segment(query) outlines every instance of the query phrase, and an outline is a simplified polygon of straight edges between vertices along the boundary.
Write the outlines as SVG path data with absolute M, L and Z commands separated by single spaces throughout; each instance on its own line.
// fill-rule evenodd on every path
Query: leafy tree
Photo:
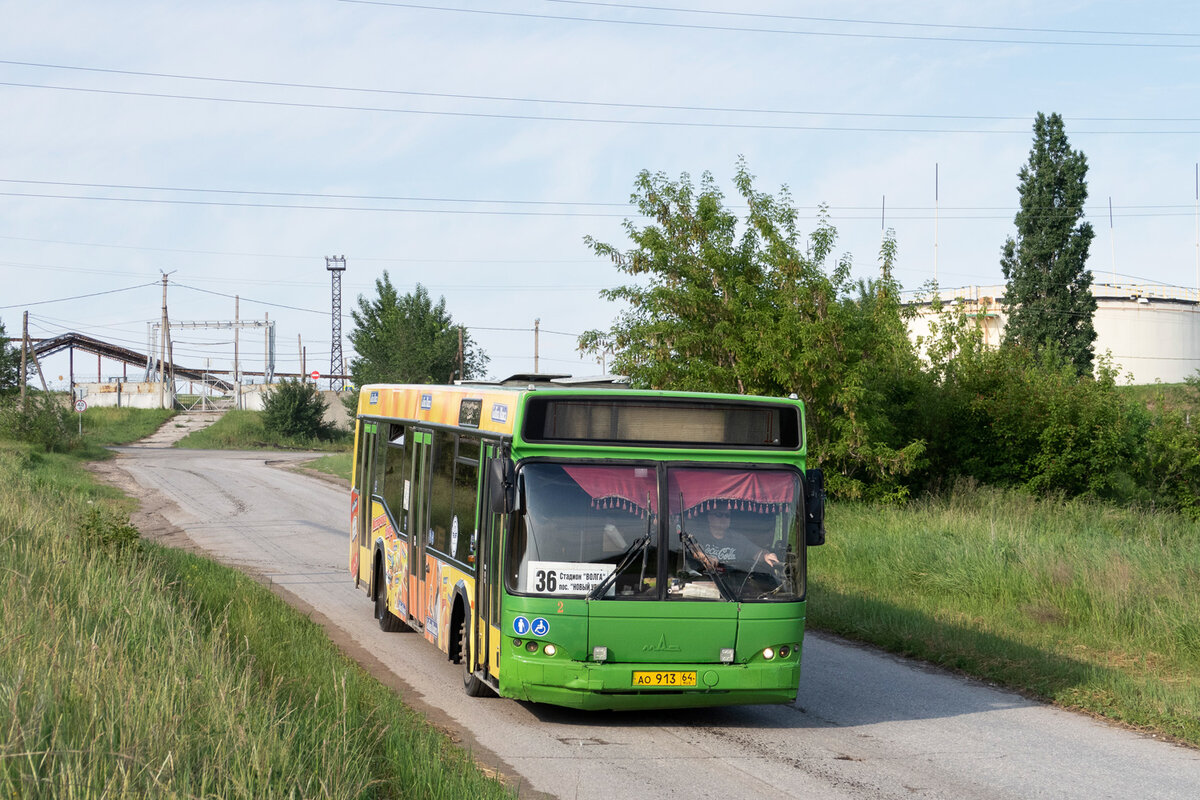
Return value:
M 803 244 L 796 227 L 796 212 L 785 187 L 778 198 L 757 191 L 743 159 L 739 159 L 734 183 L 750 211 L 743 223 L 723 205 L 724 198 L 709 172 L 704 173 L 698 193 L 685 173 L 677 183 L 663 174 L 639 173 L 631 202 L 654 223 L 640 229 L 627 219 L 625 229 L 634 246 L 626 251 L 586 236 L 587 245 L 639 282 L 602 292 L 603 298 L 628 304 L 609 331 L 590 331 L 579 339 L 584 351 L 614 350 L 613 368 L 643 387 L 769 395 L 798 394 L 808 406 L 809 451 L 826 470 L 829 491 L 842 496 L 903 497 L 902 479 L 920 460 L 923 443 L 908 438 L 888 413 L 911 404 L 919 368 L 901 318 L 897 285 L 890 273 L 896 247 L 890 238 L 884 242 L 880 280 L 853 284 L 848 257 L 840 259 L 829 275 L 823 269 L 837 238 L 825 216 Z
M 462 375 L 459 374 L 459 328 L 446 310 L 444 297 L 434 305 L 427 290 L 418 283 L 413 293 L 399 295 L 386 272 L 376 282 L 376 296 L 371 299 L 358 297 L 358 308 L 351 312 L 355 327 L 349 338 L 356 354 L 349 366 L 355 387 L 371 383 L 437 383 L 481 377 L 489 359 L 468 333 L 462 330 L 463 354 Z
M 0 319 L 0 396 L 18 391 L 20 386 L 20 350 L 8 343 L 4 323 Z
M 299 438 L 321 438 L 329 434 L 329 426 L 323 421 L 327 407 L 315 384 L 306 381 L 285 379 L 269 390 L 264 399 L 263 424 L 266 429 L 284 436 Z
M 1081 222 L 1086 194 L 1087 159 L 1081 151 L 1071 151 L 1059 114 L 1038 114 L 1034 126 L 1034 142 L 1028 160 L 1019 173 L 1020 209 L 1015 218 L 1016 238 L 1009 238 L 1003 246 L 1001 264 L 1007 283 L 1005 303 L 1008 316 L 1004 340 L 1039 351 L 1051 344 L 1058 346 L 1080 375 L 1091 375 L 1095 334 L 1092 320 L 1097 304 L 1090 290 L 1092 276 L 1085 266 L 1094 233 L 1090 223 Z

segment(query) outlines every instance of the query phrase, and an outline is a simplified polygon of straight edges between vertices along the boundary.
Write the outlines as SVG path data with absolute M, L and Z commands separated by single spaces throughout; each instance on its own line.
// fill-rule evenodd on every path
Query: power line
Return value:
M 245 195 L 395 201 L 492 204 L 501 205 L 530 205 L 632 207 L 630 202 L 562 200 L 488 199 L 444 197 L 332 194 L 312 192 L 287 192 L 263 189 L 237 189 L 202 187 L 77 182 L 36 179 L 0 178 L 0 183 L 103 189 L 190 193 Z M 1147 204 L 1113 205 L 1113 209 L 1182 209 L 1191 213 L 1192 204 Z M 877 210 L 878 206 L 833 206 L 812 205 L 798 206 L 798 210 L 818 212 L 822 207 L 831 212 Z M 941 205 L 940 210 L 959 211 L 1010 211 L 1010 206 L 951 206 Z M 922 205 L 914 206 L 897 205 L 892 207 L 898 211 L 934 211 L 934 206 Z M 731 210 L 744 210 L 749 206 L 732 204 L 725 207 Z M 211 255 L 214 251 L 171 250 L 171 252 L 198 252 Z M 242 255 L 261 257 L 265 254 L 247 253 Z M 7 239 L 22 239 L 18 237 L 0 236 Z M 311 255 L 296 258 L 311 259 Z M 313 206 L 296 206 L 303 209 Z
M 256 190 L 125 184 L 92 183 L 4 178 L 0 178 L 1 183 L 100 189 L 203 193 L 211 194 L 250 195 L 278 197 L 388 201 L 523 205 L 589 206 L 627 207 L 629 203 L 606 202 L 505 199 L 485 199 L 415 196 L 335 194 L 310 192 L 287 192 L 272 190 Z
M 1114 42 L 986 38 L 980 38 L 830 31 L 822 31 L 698 24 L 641 20 L 541 14 L 536 13 L 438 6 L 377 0 L 339 0 L 339 2 L 420 10 L 555 21 L 569 21 L 640 27 L 649 27 L 704 31 L 766 34 L 796 36 L 899 41 L 926 41 L 960 44 L 1017 44 L 1055 46 L 1194 49 L 1200 44 L 1180 44 L 1165 42 Z
M 307 83 L 141 71 L 100 67 L 6 60 L 0 59 L 0 64 L 36 68 L 226 84 L 430 98 L 627 109 L 775 115 L 824 116 L 860 118 L 996 121 L 1028 121 L 1032 115 L 986 115 L 856 112 L 818 110 L 682 105 L 507 96 L 406 90 Z M 1071 120 L 1091 122 L 1194 122 L 1200 119 L 1195 117 L 1098 117 L 1067 115 Z M 407 198 L 372 198 L 377 199 L 411 199 Z M 313 195 L 327 197 L 337 195 Z M 353 195 L 344 197 L 362 198 Z
M 599 118 L 414 109 L 374 106 L 364 106 L 241 98 L 81 87 L 6 81 L 1 86 L 161 99 L 190 100 L 275 107 L 328 110 L 357 111 L 447 117 L 546 122 L 562 122 L 610 125 L 634 125 L 679 128 L 825 132 L 973 134 L 1029 135 L 1028 129 L 942 128 L 922 128 L 813 125 L 787 125 L 750 123 Z M 1190 130 L 1075 130 L 1075 135 L 1172 135 L 1197 133 Z M 359 2 L 365 0 L 340 0 L 344 2 Z
M 260 203 L 152 197 L 123 197 L 56 193 L 0 191 L 0 196 L 47 199 L 210 207 L 253 208 L 284 210 L 293 210 L 462 215 L 589 218 L 627 219 L 641 214 L 632 209 L 626 214 L 594 212 L 568 212 L 450 208 L 441 209 L 433 208 L 313 205 L 278 203 Z M 1016 211 L 1012 210 L 1002 214 L 940 214 L 939 218 L 945 220 L 1008 220 Z M 1193 216 L 1186 206 L 1173 206 L 1182 209 L 1176 212 L 1128 213 L 1117 215 L 1123 218 Z M 879 219 L 877 214 L 855 215 L 838 213 L 829 215 L 832 221 L 847 220 Z M 921 214 L 917 215 L 890 215 L 888 219 L 910 221 L 933 219 L 932 215 Z M 1069 212 L 1048 210 L 1038 215 L 1038 219 L 1059 219 Z M 504 263 L 526 263 L 517 260 Z M 177 191 L 195 191 L 188 189 L 181 189 Z
M 136 289 L 144 288 L 157 285 L 157 281 L 153 283 L 141 284 L 124 288 L 92 293 L 70 297 L 14 304 L 12 305 L 0 306 L 0 310 L 29 307 L 50 304 L 94 297 L 129 291 Z
M 238 298 L 243 301 L 271 307 L 281 308 L 290 310 L 323 315 L 327 315 L 328 311 L 293 306 L 254 299 L 243 296 L 214 291 L 186 285 L 177 282 L 171 284 L 173 287 L 187 289 L 197 292 L 223 297 L 231 299 Z
M 49 199 L 87 200 L 132 203 L 146 203 L 170 205 L 301 210 L 436 214 L 453 214 L 497 216 L 578 217 L 604 217 L 623 218 L 630 215 L 592 212 L 565 212 L 508 210 L 412 208 L 361 206 L 312 205 L 278 203 L 258 203 L 167 198 L 142 198 L 3 191 L 0 196 Z
M 1123 31 L 1084 29 L 1074 29 L 932 23 L 824 17 L 697 9 L 602 2 L 595 2 L 591 0 L 546 0 L 550 2 L 571 5 L 674 12 L 675 13 L 742 17 L 845 24 L 945 29 L 952 30 L 980 30 L 1031 33 L 1166 37 L 1196 37 L 1200 34 L 1194 33 L 1150 31 Z

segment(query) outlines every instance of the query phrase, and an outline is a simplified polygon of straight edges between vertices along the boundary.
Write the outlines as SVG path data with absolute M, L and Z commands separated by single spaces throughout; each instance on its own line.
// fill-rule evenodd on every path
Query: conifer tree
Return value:
M 1004 340 L 1038 352 L 1050 346 L 1056 347 L 1081 375 L 1092 375 L 1093 344 L 1096 337 L 1093 323 L 1096 301 L 1091 292 L 1092 276 L 1085 266 L 1094 232 L 1090 223 L 1081 221 L 1087 196 L 1087 159 L 1081 151 L 1071 151 L 1060 114 L 1038 114 L 1034 124 L 1034 141 L 1028 160 L 1019 173 L 1020 209 L 1015 218 L 1016 238 L 1009 238 L 1003 246 L 1001 264 L 1007 283 L 1005 304 L 1008 315 Z

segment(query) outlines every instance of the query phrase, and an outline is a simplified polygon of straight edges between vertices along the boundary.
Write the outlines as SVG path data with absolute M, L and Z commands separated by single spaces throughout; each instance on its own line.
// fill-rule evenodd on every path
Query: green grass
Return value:
M 345 797 L 490 798 L 512 796 L 500 783 L 484 776 L 466 754 L 402 703 L 398 696 L 345 658 L 317 625 L 241 574 L 195 556 L 131 539 L 126 518 L 132 502 L 109 488 L 94 485 L 77 457 L 34 453 L 28 446 L 0 441 L 0 745 L 0 797 L 220 797 L 224 798 Z
M 945 497 L 918 501 L 903 509 L 847 504 L 830 506 L 827 545 L 810 551 L 810 620 L 811 625 L 960 670 L 1076 708 L 1200 744 L 1200 535 L 1200 525 L 1177 515 L 1130 511 L 1091 503 L 1038 500 L 1016 492 L 962 486 Z
M 266 430 L 263 424 L 261 411 L 231 410 L 223 414 L 219 420 L 211 426 L 187 435 L 175 446 L 196 449 L 235 449 L 242 450 L 257 449 L 290 450 L 346 451 L 352 446 L 352 435 L 345 431 L 339 431 L 329 440 L 305 438 L 282 437 Z
M 175 415 L 175 411 L 156 409 L 139 409 L 108 407 L 92 407 L 82 414 L 82 429 L 87 457 L 94 457 L 98 448 L 110 445 L 125 444 L 150 435 Z
M 304 466 L 345 480 L 349 485 L 353 464 L 353 455 L 348 449 L 346 452 L 323 456 L 306 463 Z

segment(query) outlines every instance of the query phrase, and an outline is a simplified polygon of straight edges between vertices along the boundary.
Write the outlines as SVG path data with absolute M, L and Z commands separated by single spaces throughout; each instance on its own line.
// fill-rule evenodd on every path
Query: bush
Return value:
M 0 435 L 19 441 L 27 442 L 38 446 L 47 452 L 66 452 L 79 446 L 80 442 L 76 430 L 72 412 L 62 404 L 55 395 L 32 392 L 23 405 L 18 397 L 7 397 L 0 401 Z
M 1148 499 L 1152 493 L 1139 480 L 1145 472 L 1146 446 L 1151 420 L 1148 411 L 1118 392 L 1112 361 L 1101 358 L 1095 376 L 1078 376 L 1073 365 L 1051 348 L 1038 353 L 1011 344 L 992 350 L 958 331 L 948 331 L 932 353 L 936 386 L 923 413 L 924 433 L 929 443 L 930 465 L 929 484 L 964 475 L 990 485 L 1022 487 L 1037 493 L 1093 497 L 1121 501 Z
M 1169 406 L 1161 391 L 1152 412 L 1153 422 L 1147 434 L 1147 455 L 1143 480 L 1155 502 L 1164 506 L 1177 509 L 1193 519 L 1200 519 L 1200 423 L 1189 410 Z M 1196 377 L 1189 379 L 1187 392 L 1192 403 L 1187 408 L 1192 408 L 1200 392 L 1200 371 Z
M 265 398 L 263 418 L 265 430 L 289 437 L 316 438 L 328 438 L 332 433 L 330 426 L 323 421 L 327 406 L 314 384 L 299 380 L 285 380 L 270 389 Z
M 90 550 L 102 549 L 111 552 L 121 552 L 138 551 L 142 548 L 139 530 L 133 526 L 124 515 L 113 509 L 88 501 L 88 506 L 78 521 L 78 531 L 81 539 Z

